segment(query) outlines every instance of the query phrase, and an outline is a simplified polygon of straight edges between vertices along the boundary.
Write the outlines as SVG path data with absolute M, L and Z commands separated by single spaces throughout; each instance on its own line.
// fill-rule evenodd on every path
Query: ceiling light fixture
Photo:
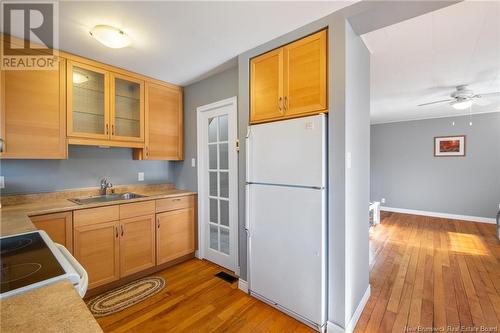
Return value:
M 452 102 L 451 104 L 454 109 L 459 110 L 464 110 L 472 106 L 473 102 L 472 100 L 458 100 L 460 101 Z
M 119 29 L 108 25 L 98 25 L 90 30 L 90 35 L 104 45 L 111 48 L 122 48 L 128 46 L 131 42 L 130 37 L 126 33 Z
M 78 72 L 74 71 L 73 72 L 73 78 L 72 76 L 73 83 L 78 84 L 80 84 L 88 81 L 89 79 L 89 77 L 88 76 Z

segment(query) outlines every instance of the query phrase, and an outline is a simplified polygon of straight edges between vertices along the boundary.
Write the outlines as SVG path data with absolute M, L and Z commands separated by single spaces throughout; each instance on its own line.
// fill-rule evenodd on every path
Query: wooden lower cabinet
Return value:
M 184 196 L 173 198 L 148 201 L 86 209 L 76 210 L 72 213 L 61 213 L 32 217 L 33 222 L 41 229 L 48 230 L 44 225 L 54 226 L 72 222 L 72 230 L 71 223 L 67 225 L 72 234 L 73 253 L 75 257 L 86 270 L 89 276 L 89 289 L 103 286 L 120 279 L 152 268 L 156 266 L 193 253 L 195 249 L 195 196 Z M 58 229 L 48 234 L 56 241 L 63 244 L 61 231 Z M 176 209 L 155 214 L 155 208 L 160 200 L 162 209 Z
M 74 225 L 74 256 L 85 269 L 89 276 L 89 289 L 112 282 L 120 278 L 120 250 L 119 227 L 119 221 L 114 221 L 110 222 L 104 222 L 92 224 Z
M 155 266 L 155 219 L 154 215 L 147 215 L 120 220 L 120 277 L 124 277 L 151 267 Z
M 53 241 L 62 245 L 66 247 L 69 252 L 73 253 L 73 226 L 72 211 L 68 212 L 50 214 L 34 216 L 30 217 L 31 221 L 36 227 L 38 229 L 45 231 Z
M 194 208 L 187 208 L 161 213 L 156 215 L 157 219 L 156 223 L 157 229 L 156 235 L 157 241 L 157 257 L 156 264 L 159 265 L 191 253 L 195 252 L 195 219 Z

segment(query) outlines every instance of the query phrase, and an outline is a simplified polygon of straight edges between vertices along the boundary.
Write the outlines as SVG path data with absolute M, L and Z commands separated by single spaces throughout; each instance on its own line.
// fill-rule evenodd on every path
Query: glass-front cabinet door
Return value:
M 144 141 L 144 82 L 140 80 L 126 76 L 112 73 L 111 78 L 111 139 L 122 141 Z
M 109 139 L 109 75 L 107 71 L 87 65 L 74 62 L 68 60 L 67 71 L 67 120 L 68 136 L 85 138 L 104 139 Z

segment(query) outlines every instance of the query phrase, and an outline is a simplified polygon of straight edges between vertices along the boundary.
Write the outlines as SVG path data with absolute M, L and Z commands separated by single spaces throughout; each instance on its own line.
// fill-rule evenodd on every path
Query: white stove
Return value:
M 0 275 L 0 299 L 12 296 L 66 279 L 72 283 L 81 297 L 84 296 L 88 286 L 88 276 L 85 270 L 64 246 L 53 242 L 50 238 L 44 231 L 39 230 L 37 231 L 13 235 L 0 238 L 0 264 L 1 268 Z

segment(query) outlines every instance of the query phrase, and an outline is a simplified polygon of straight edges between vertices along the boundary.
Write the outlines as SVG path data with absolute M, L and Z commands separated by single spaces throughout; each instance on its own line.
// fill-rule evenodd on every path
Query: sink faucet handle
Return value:
M 100 181 L 100 187 L 101 195 L 102 195 L 106 194 L 106 190 L 110 187 L 111 183 L 106 179 L 108 178 L 103 177 Z

